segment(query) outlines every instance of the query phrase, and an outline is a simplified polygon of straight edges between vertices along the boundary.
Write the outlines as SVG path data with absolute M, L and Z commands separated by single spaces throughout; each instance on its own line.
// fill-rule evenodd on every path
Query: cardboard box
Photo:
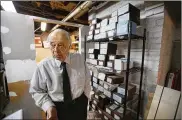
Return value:
M 105 80 L 107 77 L 108 76 L 114 75 L 114 73 L 106 72 L 101 72 L 98 74 L 98 78 L 101 80 L 105 81 Z
M 98 56 L 98 60 L 104 61 L 108 59 L 108 56 L 107 55 L 103 55 L 99 54 Z
M 128 58 L 123 58 L 119 59 L 115 59 L 114 64 L 114 69 L 120 71 L 126 70 L 127 64 L 127 60 L 126 59 Z M 129 65 L 130 69 L 133 67 L 133 63 L 134 62 L 130 61 L 130 67 Z
M 100 54 L 107 54 L 107 49 L 100 49 Z
M 95 29 L 95 34 L 99 34 L 100 33 L 100 29 Z
M 113 50 L 111 49 L 117 50 L 117 44 L 110 43 L 106 42 L 107 43 L 101 43 L 100 45 L 100 49 L 106 49 Z
M 96 28 L 100 28 L 101 26 L 100 22 L 99 24 L 98 22 L 96 25 Z
M 117 23 L 110 23 L 108 26 L 107 24 L 106 31 L 115 30 L 117 29 Z
M 89 31 L 89 35 L 94 35 L 94 30 L 90 30 L 92 31 Z
M 109 55 L 109 60 L 113 60 L 123 58 L 125 58 L 125 55 Z
M 93 26 L 90 26 L 90 31 L 93 31 L 95 29 L 95 25 L 91 25 Z
M 101 22 L 101 27 L 106 26 L 108 25 L 109 21 L 109 19 L 107 17 L 105 20 L 104 18 Z
M 91 48 L 89 48 L 88 53 L 91 54 L 97 54 L 97 56 L 100 52 L 100 50 Z
M 89 58 L 92 59 L 97 59 L 98 57 L 98 55 L 94 54 L 96 55 L 92 54 L 89 54 Z
M 100 27 L 100 32 L 102 33 L 107 31 L 107 26 L 103 26 L 105 27 Z
M 122 104 L 124 99 L 124 95 L 120 94 L 116 92 L 114 93 L 113 94 L 113 99 L 119 103 L 121 103 Z
M 98 90 L 102 92 L 104 92 L 104 88 L 102 86 L 98 85 Z
M 136 91 L 136 86 L 131 84 L 130 85 L 129 83 L 128 88 L 127 94 L 128 98 L 132 98 Z M 119 86 L 118 85 L 117 92 L 118 93 L 122 95 L 125 95 L 125 84 L 124 83 L 122 84 Z
M 100 80 L 99 83 L 100 86 L 104 86 L 104 81 Z
M 93 87 L 98 88 L 98 84 L 94 82 L 93 83 Z
M 117 89 L 116 88 L 118 87 L 118 84 L 112 84 L 105 82 L 104 83 L 104 88 L 109 91 L 113 91 Z
M 95 77 L 93 77 L 93 82 L 97 83 L 98 85 L 99 81 L 96 77 Z
M 127 35 L 129 33 L 128 30 L 131 30 L 131 34 L 136 34 L 136 27 L 137 27 L 136 23 L 135 23 L 131 21 L 125 21 L 121 22 L 118 22 L 117 26 L 117 30 L 116 34 L 117 36 L 122 35 Z M 131 25 L 128 25 L 129 24 Z
M 122 22 L 127 20 L 128 22 L 129 20 L 137 24 L 138 26 L 140 23 L 140 19 L 136 18 L 138 17 L 130 13 L 125 13 L 127 14 L 124 14 L 118 17 L 118 22 Z
M 111 105 L 106 106 L 106 112 L 111 115 L 113 115 L 113 111 L 117 109 L 118 107 L 119 109 L 119 106 L 115 104 L 111 104 Z
M 88 37 L 87 35 L 87 42 L 89 40 L 93 40 L 93 35 L 89 35 Z
M 99 43 L 95 43 L 94 46 L 95 49 L 100 49 L 100 47 Z
M 137 23 L 138 26 L 140 23 L 140 10 L 134 6 L 130 4 L 128 4 L 118 9 L 118 16 L 128 13 L 132 14 L 130 15 L 131 17 L 131 21 L 133 21 Z
M 92 24 L 96 24 L 100 22 L 102 20 L 97 18 L 93 20 L 92 19 Z
M 112 23 L 117 23 L 118 21 L 118 17 L 116 16 L 112 17 L 109 19 L 109 24 Z
M 98 64 L 101 66 L 105 66 L 105 61 L 100 61 L 100 59 Z
M 112 75 L 114 76 L 107 76 L 107 80 L 105 80 L 109 83 L 114 84 L 119 84 L 124 82 L 124 77 L 120 76 L 118 76 Z
M 111 17 L 114 17 L 118 15 L 118 11 L 117 10 L 113 12 L 112 11 Z
M 111 31 L 107 31 L 107 35 L 108 37 L 112 37 L 116 36 L 116 30 L 109 30 Z
M 114 68 L 114 61 L 108 61 L 107 63 L 107 67 Z
M 98 61 L 95 59 L 90 59 L 90 63 L 94 65 L 98 65 Z
M 112 98 L 112 92 L 105 89 L 104 90 L 104 95 L 105 95 L 110 98 Z

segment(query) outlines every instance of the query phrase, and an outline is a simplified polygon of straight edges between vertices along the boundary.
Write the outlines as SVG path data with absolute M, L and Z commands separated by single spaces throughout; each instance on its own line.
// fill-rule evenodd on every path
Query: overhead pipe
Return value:
M 91 6 L 92 5 L 92 1 L 86 1 L 83 3 L 78 7 L 71 13 L 66 17 L 62 20 L 62 22 L 66 22 L 67 21 L 83 10 Z M 61 25 L 57 25 L 53 27 L 52 30 L 54 30 L 60 26 Z M 85 12 L 86 12 L 86 11 L 85 10 Z M 83 14 L 83 13 L 82 12 L 82 14 Z

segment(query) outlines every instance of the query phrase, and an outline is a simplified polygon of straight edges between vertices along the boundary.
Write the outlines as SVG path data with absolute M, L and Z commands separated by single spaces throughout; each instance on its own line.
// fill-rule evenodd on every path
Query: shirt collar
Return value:
M 64 62 L 67 62 L 65 63 L 70 64 L 70 54 L 68 54 Z M 63 61 L 57 60 L 55 57 L 55 61 L 58 66 L 59 68 L 60 66 L 62 62 Z

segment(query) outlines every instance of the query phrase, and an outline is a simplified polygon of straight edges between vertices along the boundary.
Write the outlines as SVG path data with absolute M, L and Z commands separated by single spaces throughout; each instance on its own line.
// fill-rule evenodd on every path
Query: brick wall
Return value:
M 145 27 L 147 30 L 147 36 L 145 54 L 145 59 L 144 64 L 145 66 L 143 84 L 144 96 L 144 107 L 147 103 L 147 97 L 149 92 L 154 92 L 157 82 L 159 67 L 161 43 L 163 29 L 164 19 L 164 4 L 161 2 L 154 2 L 146 1 L 148 2 L 140 1 L 121 1 L 114 4 L 113 4 L 104 9 L 96 11 L 96 13 L 93 13 L 89 15 L 89 20 L 93 19 L 94 17 L 99 18 L 103 18 L 109 16 L 113 12 L 123 6 L 129 3 L 137 7 L 141 10 L 141 25 Z M 135 66 L 139 66 L 141 65 L 142 53 L 142 40 L 137 40 L 139 41 L 132 41 L 131 50 L 131 59 L 135 62 Z M 127 57 L 127 42 L 119 42 L 121 43 L 117 43 L 118 47 L 117 53 L 120 54 L 125 54 Z M 137 84 L 139 84 L 140 73 L 136 73 L 132 75 L 131 75 L 129 79 L 133 82 Z

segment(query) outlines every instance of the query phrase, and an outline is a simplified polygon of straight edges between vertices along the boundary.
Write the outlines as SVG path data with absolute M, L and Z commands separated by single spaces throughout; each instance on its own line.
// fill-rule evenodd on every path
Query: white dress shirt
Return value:
M 53 100 L 54 101 L 63 101 L 63 87 L 62 68 L 60 67 L 61 63 L 61 61 L 54 59 L 56 58 L 51 57 L 50 58 L 46 58 L 39 63 L 35 71 L 31 81 L 30 88 L 30 92 L 32 96 L 35 101 L 36 105 L 40 107 L 46 112 L 49 107 L 54 106 Z M 77 53 L 73 54 L 70 53 L 66 59 L 65 61 L 68 74 L 70 80 L 70 84 L 72 95 L 72 99 L 78 98 L 83 92 L 89 99 L 90 95 L 90 91 L 91 89 L 90 82 L 91 76 L 90 78 L 90 73 L 87 67 L 85 62 L 80 54 Z

